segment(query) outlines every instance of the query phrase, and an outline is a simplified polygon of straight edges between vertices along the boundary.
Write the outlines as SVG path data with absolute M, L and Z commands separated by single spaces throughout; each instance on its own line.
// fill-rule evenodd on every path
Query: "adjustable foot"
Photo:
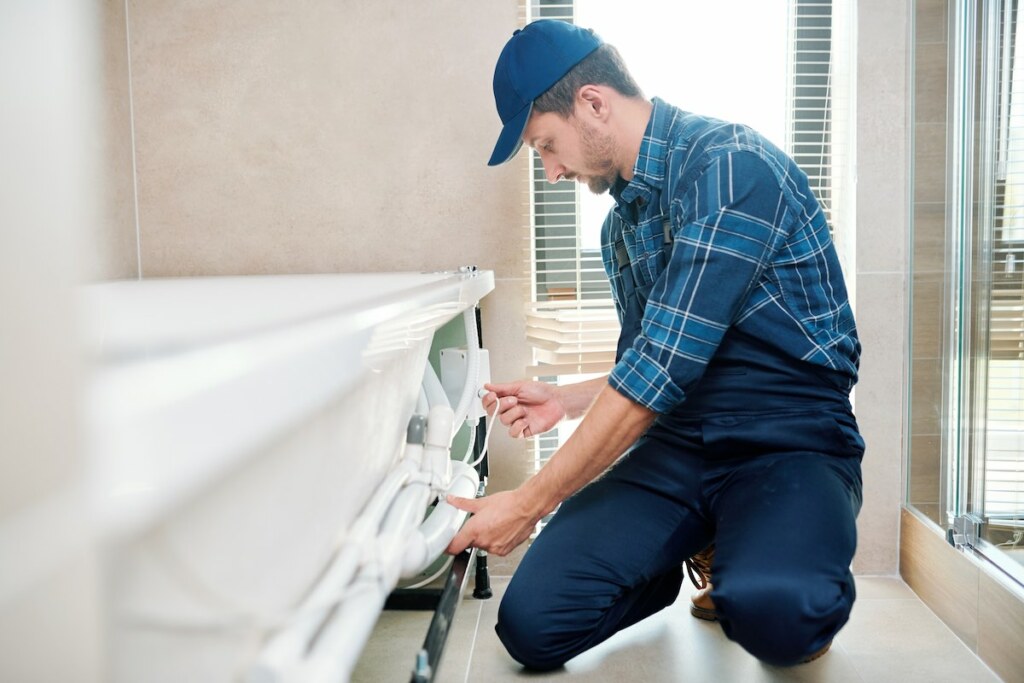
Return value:
M 493 594 L 489 582 L 489 575 L 487 565 L 487 555 L 486 551 L 478 550 L 476 558 L 476 562 L 475 585 L 473 593 L 473 597 L 477 599 L 487 599 L 491 598 Z

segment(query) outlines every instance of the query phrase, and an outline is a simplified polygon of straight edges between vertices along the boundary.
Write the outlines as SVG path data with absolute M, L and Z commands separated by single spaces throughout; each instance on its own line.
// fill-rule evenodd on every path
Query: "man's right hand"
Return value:
M 522 380 L 504 384 L 484 384 L 488 392 L 482 399 L 483 405 L 488 414 L 492 413 L 496 401 L 500 400 L 498 416 L 502 424 L 508 427 L 508 433 L 513 438 L 537 436 L 551 429 L 566 416 L 567 411 L 559 396 L 558 388 L 546 383 L 530 380 Z

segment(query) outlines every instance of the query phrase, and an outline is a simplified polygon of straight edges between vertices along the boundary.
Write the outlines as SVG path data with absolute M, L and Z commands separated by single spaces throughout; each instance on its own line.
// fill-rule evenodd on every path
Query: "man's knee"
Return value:
M 535 596 L 524 595 L 520 597 L 514 593 L 514 581 L 506 591 L 499 608 L 497 623 L 495 627 L 496 633 L 508 652 L 514 659 L 527 668 L 542 671 L 555 669 L 563 665 L 573 654 L 564 642 L 560 643 L 553 638 L 549 615 L 544 612 L 543 601 L 538 601 Z
M 761 661 L 778 666 L 788 666 L 802 663 L 831 641 L 848 619 L 855 597 L 852 582 L 827 578 L 762 577 L 730 588 L 714 598 L 722 611 L 724 629 L 728 635 Z

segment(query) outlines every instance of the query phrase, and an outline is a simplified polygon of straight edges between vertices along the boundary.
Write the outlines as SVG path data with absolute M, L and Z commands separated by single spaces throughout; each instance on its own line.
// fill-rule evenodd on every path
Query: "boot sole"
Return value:
M 712 622 L 717 622 L 718 620 L 717 610 L 700 607 L 691 603 L 690 610 L 691 615 L 699 619 Z

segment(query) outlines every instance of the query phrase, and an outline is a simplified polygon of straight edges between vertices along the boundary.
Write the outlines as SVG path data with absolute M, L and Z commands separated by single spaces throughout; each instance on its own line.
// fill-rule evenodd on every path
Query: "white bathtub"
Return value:
M 406 425 L 413 411 L 434 331 L 493 289 L 492 272 L 475 273 L 322 275 L 169 279 L 105 283 L 85 289 L 82 309 L 88 352 L 96 363 L 87 401 L 92 502 L 107 552 L 111 679 L 130 681 L 234 680 L 253 662 L 270 623 L 297 605 L 323 570 L 339 540 L 401 453 Z

